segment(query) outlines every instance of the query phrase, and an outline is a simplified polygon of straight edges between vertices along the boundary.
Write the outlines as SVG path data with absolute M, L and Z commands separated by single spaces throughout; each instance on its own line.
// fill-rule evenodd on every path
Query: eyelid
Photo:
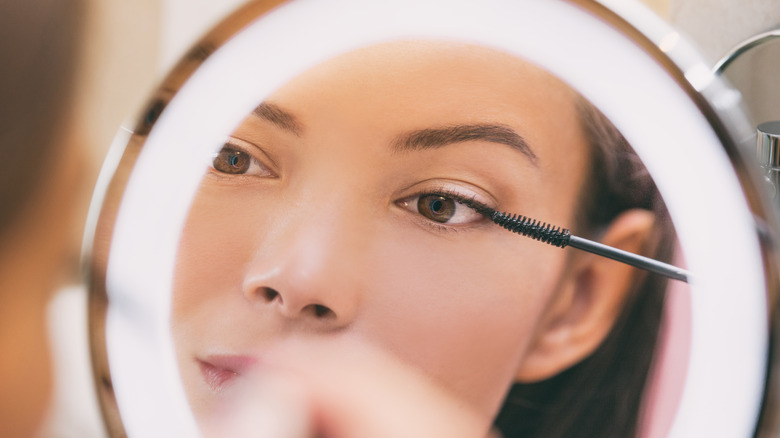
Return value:
M 233 178 L 238 177 L 261 176 L 265 178 L 279 178 L 278 167 L 273 159 L 260 147 L 248 141 L 230 135 L 224 142 L 220 149 L 211 154 L 210 168 L 219 175 L 224 175 L 224 173 L 215 169 L 214 162 L 225 149 L 232 149 L 240 152 L 249 157 L 254 166 L 259 167 L 265 175 L 254 175 L 250 172 L 233 174 L 227 173 Z
M 268 153 L 262 148 L 254 143 L 231 135 L 226 138 L 225 144 L 229 144 L 236 147 L 249 154 L 256 158 L 257 158 L 257 154 L 253 153 L 255 151 L 260 153 L 263 157 L 269 161 L 272 166 L 276 169 L 278 169 L 278 165 L 276 161 L 268 155 Z M 219 151 L 216 151 L 215 154 L 219 154 Z
M 409 193 L 399 198 L 401 199 L 409 199 L 413 197 L 428 194 L 437 194 L 467 201 L 478 206 L 487 207 L 494 210 L 499 209 L 499 203 L 490 193 L 483 189 L 468 182 L 456 180 L 450 180 L 432 179 L 419 182 L 404 189 L 401 193 Z
M 485 200 L 480 196 L 472 191 L 468 190 L 461 190 L 453 189 L 452 186 L 444 186 L 434 190 L 430 193 L 452 198 L 465 207 L 477 211 L 473 206 L 495 209 L 495 203 L 491 201 Z
M 437 185 L 428 187 L 422 186 L 418 189 L 409 188 L 412 193 L 399 199 L 396 203 L 402 208 L 418 216 L 421 222 L 439 231 L 451 231 L 467 229 L 482 223 L 486 223 L 487 219 L 474 207 L 483 207 L 493 209 L 497 207 L 496 203 L 490 196 L 478 194 L 476 190 L 467 189 L 460 184 L 449 184 L 437 183 Z M 452 199 L 458 204 L 457 208 L 469 209 L 476 215 L 485 220 L 477 220 L 464 223 L 442 223 L 431 220 L 423 216 L 411 202 L 421 197 L 428 195 L 440 196 Z

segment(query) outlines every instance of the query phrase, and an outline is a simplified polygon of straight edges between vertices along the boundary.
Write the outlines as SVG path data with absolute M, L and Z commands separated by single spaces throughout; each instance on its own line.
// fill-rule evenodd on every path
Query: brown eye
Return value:
M 418 198 L 417 206 L 418 212 L 427 218 L 436 222 L 443 223 L 447 222 L 454 216 L 456 209 L 456 201 L 450 198 L 438 195 L 423 195 Z
M 228 174 L 245 174 L 250 167 L 252 158 L 245 152 L 225 146 L 216 156 L 213 161 L 213 166 L 217 171 Z

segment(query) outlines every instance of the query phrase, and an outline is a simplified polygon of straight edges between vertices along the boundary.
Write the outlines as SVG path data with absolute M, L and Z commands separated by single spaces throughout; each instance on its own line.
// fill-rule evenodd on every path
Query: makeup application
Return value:
M 370 348 L 413 370 L 488 421 L 496 418 L 510 389 L 518 382 L 531 384 L 553 378 L 584 360 L 614 361 L 617 356 L 635 381 L 619 390 L 640 401 L 646 363 L 630 362 L 650 356 L 596 352 L 634 295 L 657 276 L 641 276 L 631 267 L 511 237 L 494 223 L 554 246 L 577 246 L 580 241 L 565 230 L 523 218 L 502 215 L 498 210 L 527 211 L 577 230 L 603 229 L 602 244 L 654 257 L 667 235 L 667 221 L 658 226 L 644 193 L 609 209 L 592 195 L 630 186 L 620 174 L 608 182 L 593 177 L 593 144 L 622 147 L 619 136 L 591 139 L 608 130 L 587 127 L 577 92 L 542 69 L 516 57 L 484 47 L 437 41 L 405 41 L 368 47 L 334 57 L 300 74 L 259 102 L 211 157 L 182 231 L 174 276 L 171 324 L 183 384 L 195 418 L 205 425 L 255 376 L 263 373 L 272 353 L 302 340 L 323 349 Z M 641 342 L 651 351 L 655 337 L 645 326 L 616 329 L 634 352 Z M 643 313 L 660 308 L 637 300 Z M 662 301 L 655 284 L 645 295 Z M 316 352 L 302 364 L 317 367 Z M 611 214 L 591 218 L 590 209 Z
M 496 211 L 488 207 L 467 199 L 458 199 L 457 201 L 473 209 L 480 214 L 488 218 L 496 224 L 510 231 L 560 248 L 571 247 L 614 260 L 673 279 L 689 283 L 691 282 L 691 274 L 684 269 L 646 257 L 580 237 L 571 234 L 570 230 L 556 226 L 520 215 Z M 440 205 L 444 205 L 445 199 L 440 196 L 431 201 L 429 209 L 441 209 Z

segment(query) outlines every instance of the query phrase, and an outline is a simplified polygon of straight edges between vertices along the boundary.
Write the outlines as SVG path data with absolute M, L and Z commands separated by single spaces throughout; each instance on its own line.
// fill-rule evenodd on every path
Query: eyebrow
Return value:
M 441 128 L 430 128 L 410 132 L 397 137 L 393 144 L 395 151 L 412 151 L 434 149 L 453 144 L 478 140 L 507 145 L 523 153 L 533 165 L 537 166 L 538 158 L 525 139 L 509 126 L 498 124 L 467 124 L 448 126 Z
M 441 148 L 447 145 L 480 140 L 509 146 L 523 153 L 533 165 L 538 166 L 538 158 L 525 139 L 509 126 L 501 124 L 460 124 L 438 128 L 430 128 L 413 131 L 398 136 L 393 143 L 393 150 L 398 151 L 412 151 Z M 272 123 L 278 127 L 299 136 L 303 133 L 303 126 L 293 114 L 272 103 L 264 101 L 254 109 L 253 114 Z
M 268 102 L 263 102 L 254 109 L 253 114 L 261 118 L 270 122 L 280 128 L 290 132 L 298 136 L 302 135 L 303 128 L 302 124 L 297 120 L 295 116 L 276 105 Z

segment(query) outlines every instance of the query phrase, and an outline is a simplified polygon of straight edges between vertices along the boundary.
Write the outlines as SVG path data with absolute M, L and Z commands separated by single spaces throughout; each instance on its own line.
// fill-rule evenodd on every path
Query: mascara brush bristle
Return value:
M 571 234 L 568 229 L 558 227 L 519 215 L 510 215 L 506 213 L 496 211 L 492 211 L 488 216 L 493 222 L 508 230 L 554 246 L 562 248 L 568 246 Z
M 507 213 L 500 212 L 468 200 L 461 200 L 459 202 L 473 209 L 493 222 L 508 230 L 557 247 L 562 248 L 566 247 L 569 243 L 571 235 L 570 230 L 555 226 L 519 215 L 511 215 Z
M 653 259 L 610 247 L 606 245 L 571 235 L 568 229 L 558 227 L 520 215 L 512 215 L 494 210 L 490 208 L 472 201 L 465 200 L 459 202 L 473 209 L 496 224 L 508 230 L 557 247 L 563 248 L 567 246 L 608 258 L 673 279 L 686 282 L 690 282 L 691 277 L 690 273 L 680 268 Z

